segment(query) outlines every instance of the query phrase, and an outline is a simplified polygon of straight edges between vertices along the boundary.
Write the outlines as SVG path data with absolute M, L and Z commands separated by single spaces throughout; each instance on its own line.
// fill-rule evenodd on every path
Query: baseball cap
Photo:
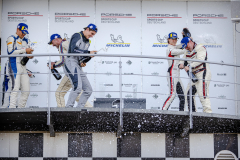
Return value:
M 185 37 L 181 40 L 182 48 L 185 49 L 186 48 L 188 43 L 191 39 L 189 37 Z
M 168 34 L 168 39 L 178 39 L 177 33 L 173 32 L 172 32 Z
M 62 37 L 58 34 L 52 34 L 50 38 L 50 42 L 47 44 L 51 45 L 52 44 L 52 40 L 57 39 L 55 38 L 60 38 Z
M 89 28 L 95 31 L 96 33 L 98 31 L 97 26 L 94 24 L 91 23 L 86 27 L 83 29 Z
M 28 25 L 24 23 L 19 23 L 17 27 L 19 29 L 25 34 L 29 34 L 28 29 Z

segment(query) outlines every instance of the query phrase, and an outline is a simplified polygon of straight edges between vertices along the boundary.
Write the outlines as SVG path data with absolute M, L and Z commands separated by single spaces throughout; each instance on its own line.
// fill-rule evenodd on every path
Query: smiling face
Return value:
M 52 41 L 52 45 L 56 47 L 58 49 L 62 41 L 62 39 L 61 38 L 57 38 L 53 40 Z
M 176 46 L 177 41 L 176 37 L 175 39 L 168 39 L 169 44 L 175 46 Z
M 84 36 L 88 39 L 93 37 L 96 33 L 96 32 L 88 28 L 87 29 L 83 31 Z
M 24 34 L 21 30 L 17 28 L 17 32 L 16 33 L 19 37 L 20 38 L 22 39 L 26 34 Z

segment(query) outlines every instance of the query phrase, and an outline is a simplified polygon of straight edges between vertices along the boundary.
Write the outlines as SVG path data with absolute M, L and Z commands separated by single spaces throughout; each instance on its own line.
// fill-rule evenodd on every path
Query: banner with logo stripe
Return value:
M 233 63 L 233 32 L 231 18 L 231 6 L 229 2 L 192 2 L 188 2 L 188 26 L 194 40 L 197 44 L 202 44 L 206 47 L 207 51 L 207 60 L 212 61 L 226 63 Z M 229 114 L 235 114 L 235 102 L 225 99 L 234 99 L 234 84 L 222 83 L 225 82 L 229 82 L 234 83 L 234 68 L 218 65 L 210 65 L 211 72 L 213 81 L 210 84 L 209 91 L 210 97 L 217 97 L 215 98 L 211 98 L 211 103 L 212 109 L 214 113 Z M 198 99 L 198 111 L 201 112 L 202 110 L 202 106 Z
M 125 54 L 134 54 L 141 55 L 141 2 L 137 1 L 96 1 L 96 24 L 98 25 L 99 31 L 98 35 L 96 37 L 96 48 L 99 49 L 103 48 L 103 49 L 107 48 L 107 52 L 101 49 L 100 53 Z M 119 74 L 119 58 L 109 57 L 103 57 L 101 58 L 96 58 L 97 62 L 101 62 L 103 63 L 98 63 L 97 72 L 104 73 L 108 75 L 115 73 Z M 126 61 L 122 59 L 122 73 L 130 74 L 134 70 L 139 73 L 141 70 L 141 62 L 129 57 Z M 105 80 L 104 80 L 106 84 L 111 84 L 114 86 L 106 88 L 107 89 L 102 88 L 101 80 L 100 76 L 96 76 L 96 85 L 101 85 L 98 87 L 103 89 L 100 90 L 106 90 L 111 88 L 115 90 L 115 91 L 119 91 L 119 76 L 106 76 Z M 130 82 L 133 78 L 132 76 L 123 76 L 123 83 L 131 84 L 131 88 L 129 85 L 123 85 L 122 89 L 132 92 L 133 84 L 134 83 Z M 113 95 L 110 96 L 113 98 L 119 97 L 119 93 L 115 93 L 113 97 Z M 130 98 L 133 96 L 133 93 L 129 93 L 125 95 Z M 113 94 L 105 92 L 105 99 L 108 94 Z M 142 81 L 140 76 L 139 83 Z M 138 84 L 139 91 L 141 86 Z M 139 63 L 133 63 L 137 61 Z
M 62 0 L 61 1 L 57 0 L 51 0 L 50 3 L 49 9 L 50 13 L 49 24 L 49 41 L 51 35 L 56 33 L 60 35 L 67 40 L 70 41 L 71 37 L 74 33 L 78 33 L 84 30 L 83 28 L 87 27 L 89 23 L 94 23 L 94 18 L 95 6 L 94 1 L 78 1 L 72 0 L 68 1 Z M 94 73 L 94 58 L 93 59 L 87 63 L 86 67 L 83 67 L 83 71 L 89 73 Z M 60 80 L 56 80 L 51 74 L 51 90 L 56 91 L 62 79 Z M 50 106 L 52 107 L 56 107 L 57 105 L 55 98 L 55 93 L 53 92 L 51 94 L 51 98 L 52 100 Z M 57 48 L 52 46 L 49 46 L 49 53 L 54 53 L 59 54 L 59 52 Z M 89 50 L 94 50 L 95 38 L 91 38 L 90 41 L 90 45 Z M 92 86 L 93 88 L 94 86 L 94 76 L 89 74 L 87 76 Z M 64 73 L 63 71 L 63 67 L 57 68 L 57 69 L 61 74 L 62 72 L 62 77 L 66 75 Z M 57 56 L 55 56 L 50 58 L 54 62 L 57 61 L 61 58 Z M 65 96 L 65 103 L 66 103 L 68 99 L 69 93 L 71 91 L 71 87 L 68 92 Z M 95 93 L 94 92 L 90 98 L 89 97 L 89 102 L 91 102 L 91 105 Z
M 33 54 L 43 53 L 47 53 L 47 49 L 48 45 L 47 46 L 48 35 L 47 37 L 48 29 L 48 1 L 27 1 L 29 0 L 13 1 L 15 2 L 5 0 L 3 1 L 2 24 L 2 30 L 5 32 L 2 32 L 2 55 L 7 54 L 7 47 L 6 42 L 8 37 L 15 34 L 17 29 L 17 25 L 20 23 L 24 23 L 28 25 L 28 29 L 29 35 L 24 36 L 29 38 L 31 42 L 31 46 L 34 50 Z M 46 65 L 47 61 L 47 57 L 35 57 L 32 59 L 30 59 L 26 65 L 27 69 L 31 70 L 35 76 L 35 78 L 30 78 L 30 94 L 27 103 L 27 107 L 47 107 L 47 96 L 46 92 L 42 92 L 48 90 L 47 79 L 47 74 L 38 74 L 41 73 L 47 73 L 48 71 Z M 2 74 L 4 74 L 4 70 L 6 58 L 2 58 Z
M 173 2 L 147 1 L 143 1 L 142 4 L 142 55 L 167 56 L 166 51 L 168 44 L 168 34 L 172 32 L 176 32 L 179 38 L 178 43 L 179 44 L 182 37 L 181 32 L 182 28 L 186 27 L 186 2 Z M 152 75 L 150 76 L 143 76 L 143 92 L 148 92 L 152 94 L 144 94 L 143 97 L 147 97 L 147 109 L 161 109 L 165 101 L 170 93 L 168 84 L 167 79 L 167 71 L 169 66 L 167 60 L 155 59 L 145 59 L 142 61 L 143 71 L 143 75 Z M 176 98 L 171 105 L 170 110 L 178 110 L 179 104 L 178 98 Z M 180 75 L 187 77 L 184 73 Z

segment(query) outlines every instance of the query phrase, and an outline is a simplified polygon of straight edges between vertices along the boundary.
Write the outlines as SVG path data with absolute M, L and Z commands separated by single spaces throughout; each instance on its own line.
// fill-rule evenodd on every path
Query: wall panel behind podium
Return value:
M 90 23 L 95 23 L 98 28 L 98 32 L 95 37 L 91 39 L 90 50 L 96 50 L 104 54 L 122 54 L 145 55 L 166 56 L 167 42 L 167 35 L 171 32 L 176 32 L 179 36 L 178 44 L 182 38 L 181 32 L 184 27 L 189 27 L 195 42 L 205 45 L 208 53 L 208 60 L 212 61 L 228 63 L 233 63 L 233 27 L 230 17 L 231 10 L 230 6 L 230 2 L 182 2 L 150 1 L 99 1 L 55 0 L 43 1 L 37 0 L 33 1 L 25 0 L 3 0 L 2 25 L 2 55 L 7 54 L 6 41 L 8 37 L 16 32 L 17 24 L 21 22 L 29 24 L 29 37 L 36 45 L 34 53 L 53 53 L 58 54 L 58 50 L 54 47 L 48 45 L 50 34 L 57 33 L 69 40 L 74 33 L 79 32 Z M 119 76 L 113 74 L 119 74 L 119 58 L 109 57 L 95 57 L 82 69 L 86 72 L 94 91 L 89 100 L 91 104 L 94 98 L 119 98 L 119 88 L 121 85 L 124 93 L 122 94 L 123 98 L 146 98 L 147 105 L 146 109 L 161 109 L 165 100 L 170 92 L 166 77 L 168 66 L 167 60 L 155 59 L 144 59 L 122 58 L 122 71 L 123 77 L 122 84 L 119 85 Z M 229 114 L 234 114 L 235 110 L 234 101 L 230 101 L 225 99 L 234 99 L 234 85 L 222 82 L 210 82 L 210 89 L 211 104 L 214 113 Z M 48 74 L 35 74 L 36 78 L 30 79 L 31 92 L 27 103 L 27 107 L 47 107 L 47 93 L 37 91 L 48 91 Z M 225 81 L 234 82 L 234 71 L 233 67 L 229 67 L 216 65 L 210 65 L 212 73 L 212 80 L 217 81 Z M 28 62 L 27 67 L 35 73 L 48 73 L 47 63 L 48 57 L 36 57 Z M 50 107 L 56 107 L 55 92 L 60 82 L 50 75 L 51 79 Z M 185 71 L 180 71 L 184 87 L 186 88 L 189 81 L 188 77 Z M 179 101 L 176 95 L 176 98 L 171 105 L 170 110 L 178 110 Z M 198 111 L 202 113 L 202 106 L 198 98 L 196 98 Z M 55 61 L 59 60 L 59 56 L 51 57 L 51 61 Z M 2 67 L 3 69 L 7 58 L 2 58 Z M 62 68 L 57 69 L 64 76 Z M 69 92 L 65 97 L 66 101 L 68 98 Z M 102 73 L 94 75 L 89 73 Z
M 20 23 L 26 23 L 28 26 L 29 35 L 26 35 L 36 46 L 33 53 L 36 54 L 43 53 L 47 53 L 47 49 L 48 31 L 48 1 L 44 1 L 14 0 L 9 1 L 5 0 L 3 1 L 2 24 L 2 55 L 7 55 L 7 48 L 6 41 L 8 37 L 16 33 L 17 25 Z M 40 91 L 47 91 L 47 74 L 36 74 L 39 73 L 47 73 L 47 69 L 46 65 L 47 61 L 47 57 L 34 57 L 33 59 L 29 60 L 26 66 L 30 70 L 35 73 L 35 78 L 30 78 L 30 94 L 27 103 L 27 107 L 46 107 L 47 94 L 43 92 L 37 92 Z M 2 58 L 1 67 L 3 68 L 0 73 L 4 74 L 4 70 L 3 70 L 5 66 L 6 58 Z M 3 81 L 3 77 L 1 81 Z
M 59 1 L 60 0 L 51 0 L 49 10 L 50 10 L 49 27 L 49 37 L 53 34 L 57 33 L 61 35 L 63 39 L 64 38 L 65 38 L 70 41 L 71 36 L 75 33 L 78 33 L 84 30 L 83 28 L 87 26 L 90 23 L 94 23 L 95 3 L 94 1 L 81 1 L 71 0 L 67 1 L 63 0 Z M 55 92 L 57 88 L 61 81 L 62 80 L 56 80 L 51 74 L 51 90 Z M 94 72 L 94 68 L 93 65 L 95 64 L 89 62 L 86 67 L 83 68 L 84 72 Z M 55 99 L 55 93 L 53 92 L 52 91 L 51 96 L 52 101 L 50 101 L 50 106 L 53 107 L 57 106 Z M 49 53 L 54 53 L 59 54 L 58 50 L 54 47 L 53 46 L 49 46 Z M 91 41 L 90 48 L 88 49 L 92 50 L 94 48 L 95 38 L 92 38 Z M 51 61 L 58 61 L 60 58 L 57 56 L 53 56 L 55 57 L 51 57 Z M 59 68 L 56 69 L 60 72 L 63 73 L 62 76 L 64 76 L 65 75 L 63 71 L 63 67 Z M 94 85 L 94 79 L 88 76 L 91 84 Z M 65 102 L 66 104 L 68 98 L 69 92 L 65 95 Z M 90 97 L 91 101 L 94 97 Z

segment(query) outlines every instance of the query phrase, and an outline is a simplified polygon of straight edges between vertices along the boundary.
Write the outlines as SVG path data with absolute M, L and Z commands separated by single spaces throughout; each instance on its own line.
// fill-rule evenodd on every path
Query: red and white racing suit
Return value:
M 212 113 L 211 105 L 209 97 L 209 86 L 211 78 L 211 73 L 210 68 L 208 63 L 194 62 L 190 63 L 190 61 L 187 61 L 187 63 L 185 63 L 182 61 L 180 61 L 180 64 L 184 64 L 186 67 L 186 64 L 190 64 L 190 65 L 192 69 L 192 73 L 197 77 L 198 81 L 194 83 L 192 83 L 192 92 L 193 98 L 197 92 L 203 107 L 203 112 L 210 113 Z M 207 61 L 207 53 L 206 48 L 202 45 L 197 45 L 195 42 L 194 48 L 192 52 L 189 51 L 184 54 L 183 58 L 190 59 L 200 60 L 204 60 Z M 188 108 L 189 106 L 190 99 L 189 96 L 189 92 L 190 84 L 189 84 L 186 91 L 185 91 L 187 98 Z M 196 112 L 195 99 L 192 100 L 193 104 L 193 111 Z
M 185 100 L 184 93 L 183 85 L 180 78 L 179 79 L 180 73 L 180 71 L 178 67 L 179 61 L 180 60 L 168 60 L 168 65 L 169 67 L 167 73 L 167 77 L 170 93 L 169 97 L 166 100 L 163 105 L 162 110 L 168 110 L 168 109 L 175 97 L 175 96 L 177 92 L 180 101 L 179 104 L 179 111 L 184 111 Z M 166 56 L 169 57 L 175 57 L 180 58 L 180 55 L 185 53 L 187 51 L 179 48 L 183 47 L 181 46 L 183 45 L 174 46 L 169 44 L 167 49 L 166 52 Z

